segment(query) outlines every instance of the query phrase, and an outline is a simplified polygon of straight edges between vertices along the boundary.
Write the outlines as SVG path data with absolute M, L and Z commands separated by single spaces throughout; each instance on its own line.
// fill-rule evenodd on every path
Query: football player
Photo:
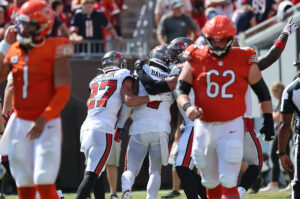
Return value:
M 186 116 L 185 112 L 179 107 L 183 120 L 184 128 L 184 132 L 182 132 L 178 129 L 176 130 L 175 135 L 175 140 L 172 147 L 170 155 L 176 154 L 175 163 L 176 171 L 182 183 L 187 198 L 194 199 L 198 199 L 198 194 L 202 199 L 206 198 L 206 193 L 204 188 L 201 183 L 201 177 L 191 169 L 195 166 L 191 157 L 191 152 L 193 136 L 193 121 L 189 120 Z M 135 66 L 138 76 L 140 80 L 145 87 L 148 93 L 156 93 L 165 92 L 169 91 L 174 90 L 179 75 L 182 69 L 184 60 L 183 55 L 183 51 L 190 45 L 194 43 L 194 42 L 187 38 L 183 37 L 178 37 L 170 42 L 168 46 L 169 54 L 169 62 L 173 65 L 172 70 L 168 78 L 161 80 L 155 80 L 150 77 L 142 68 L 142 62 L 137 62 Z M 189 92 L 190 99 L 193 99 L 194 93 L 192 89 L 190 93 Z M 190 183 L 191 180 L 196 183 Z
M 117 119 L 117 115 L 123 102 L 123 100 L 128 107 L 139 106 L 151 102 L 163 103 L 164 100 L 168 101 L 171 97 L 167 95 L 147 95 L 139 96 L 133 95 L 132 83 L 133 84 L 131 73 L 127 68 L 125 57 L 120 52 L 114 51 L 109 51 L 104 56 L 102 61 L 103 73 L 96 76 L 89 84 L 90 90 L 90 96 L 87 103 L 88 109 L 88 115 L 81 127 L 80 139 L 81 143 L 81 151 L 84 152 L 86 159 L 86 166 L 84 178 L 79 187 L 77 193 L 77 199 L 86 199 L 89 195 L 97 179 L 105 168 L 106 162 L 111 150 L 114 128 Z
M 248 86 L 246 97 L 246 111 L 244 115 L 244 122 L 246 131 L 244 139 L 244 159 L 248 167 L 242 176 L 238 189 L 241 199 L 247 191 L 256 180 L 261 170 L 263 161 L 262 152 L 261 146 L 259 141 L 254 130 L 254 126 L 252 118 L 252 99 L 251 95 L 250 86 Z M 285 45 L 290 34 L 292 34 L 298 27 L 298 25 L 294 23 L 292 17 L 287 23 L 282 32 L 278 38 L 268 52 L 268 53 L 259 57 L 257 64 L 260 70 L 263 71 L 269 67 L 279 58 L 285 47 Z M 265 139 L 269 140 L 271 135 L 266 134 Z
M 64 38 L 46 38 L 46 36 L 51 30 L 54 20 L 54 13 L 50 5 L 43 1 L 37 0 L 32 0 L 23 4 L 18 13 L 17 24 L 8 28 L 5 35 L 5 39 L 0 43 L 0 80 L 4 81 L 11 70 L 13 72 L 13 104 L 15 111 L 12 115 L 6 127 L 4 135 L 1 141 L 1 154 L 8 154 L 11 172 L 16 182 L 19 196 L 22 199 L 36 197 L 36 190 L 38 191 L 42 199 L 58 198 L 56 191 L 55 182 L 58 172 L 60 164 L 62 135 L 61 126 L 60 113 L 69 99 L 70 93 L 71 76 L 69 66 L 69 59 L 74 49 L 68 39 Z M 18 41 L 15 42 L 14 32 Z
M 171 129 L 170 125 L 171 115 L 169 110 L 173 102 L 173 98 L 169 100 L 161 102 L 157 101 L 133 108 L 133 122 L 129 130 L 130 138 L 128 144 L 125 162 L 125 168 L 121 179 L 122 185 L 123 199 L 128 199 L 132 198 L 131 190 L 134 183 L 135 178 L 138 174 L 142 165 L 144 159 L 149 151 L 149 175 L 150 175 L 147 187 L 147 194 L 146 198 L 153 199 L 157 197 L 161 182 L 161 165 L 167 165 L 168 161 L 168 135 Z M 169 69 L 166 57 L 166 45 L 161 45 L 152 50 L 148 64 L 143 65 L 143 67 L 148 74 L 153 78 L 157 80 L 165 78 L 169 75 Z M 123 107 L 117 127 L 122 128 L 131 110 L 127 111 Z M 138 82 L 138 95 L 143 96 L 148 94 L 145 88 L 141 82 Z M 165 95 L 172 96 L 170 92 Z
M 245 94 L 249 83 L 257 95 L 261 104 L 261 112 L 266 115 L 264 125 L 261 131 L 265 133 L 269 131 L 268 135 L 274 135 L 271 98 L 267 87 L 261 76 L 257 63 L 256 52 L 250 48 L 232 48 L 232 43 L 236 33 L 236 28 L 234 23 L 227 17 L 222 15 L 218 15 L 207 22 L 203 30 L 207 45 L 203 46 L 192 45 L 187 48 L 185 55 L 188 59 L 179 75 L 178 82 L 175 92 L 177 97 L 177 102 L 183 109 L 190 120 L 195 120 L 194 125 L 194 136 L 192 154 L 193 159 L 196 166 L 200 171 L 202 178 L 202 183 L 207 189 L 207 195 L 209 199 L 214 198 L 230 198 L 235 197 L 239 198 L 239 194 L 237 188 L 237 180 L 243 156 L 244 130 L 244 125 L 242 117 L 246 109 Z M 195 94 L 195 105 L 191 105 L 188 95 L 193 86 Z

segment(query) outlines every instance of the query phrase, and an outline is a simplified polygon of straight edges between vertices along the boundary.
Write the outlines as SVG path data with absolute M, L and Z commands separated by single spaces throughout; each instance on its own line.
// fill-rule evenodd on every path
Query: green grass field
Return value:
M 287 197 L 288 193 L 289 192 L 275 192 L 271 193 L 265 193 L 251 194 L 245 194 L 247 195 L 243 198 L 246 199 L 287 199 L 290 197 Z M 134 191 L 133 194 L 133 199 L 145 199 L 146 197 L 146 192 L 144 191 Z M 76 194 L 64 194 L 65 199 L 75 199 Z M 162 195 L 164 195 L 170 191 L 168 190 L 163 190 L 159 192 L 159 196 L 158 199 L 160 199 Z M 6 199 L 16 199 L 19 197 L 15 196 L 6 196 Z M 108 194 L 106 195 L 106 199 L 108 199 L 110 198 Z M 118 193 L 118 196 L 121 197 L 121 193 Z M 184 195 L 183 191 L 181 191 L 181 194 Z M 182 197 L 182 199 L 186 199 L 186 197 Z

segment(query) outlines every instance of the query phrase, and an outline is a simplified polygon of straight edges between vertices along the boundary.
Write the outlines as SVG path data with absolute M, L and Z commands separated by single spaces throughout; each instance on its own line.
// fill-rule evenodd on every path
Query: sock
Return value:
M 229 199 L 236 198 L 240 198 L 239 195 L 237 187 L 229 188 L 225 188 L 227 187 L 222 186 L 222 199 Z
M 189 167 L 178 166 L 177 165 L 176 170 L 178 175 L 180 179 L 185 193 L 188 199 L 198 199 L 198 194 L 200 195 L 201 199 L 206 199 L 206 192 L 204 187 L 202 186 L 201 181 L 201 177 L 197 174 L 188 168 Z
M 58 196 L 56 192 L 56 188 L 55 184 L 50 184 L 48 185 L 36 185 L 36 187 L 40 195 L 40 198 L 43 199 L 59 199 Z
M 98 175 L 94 172 L 92 172 L 88 171 L 87 173 L 86 171 L 83 179 L 77 191 L 77 194 L 76 199 L 85 199 L 89 196 L 96 181 L 98 177 Z
M 20 199 L 35 199 L 36 197 L 36 189 L 33 185 L 33 187 L 17 187 L 19 198 Z
M 240 181 L 239 187 L 243 187 L 246 191 L 254 184 L 260 172 L 261 169 L 262 168 L 256 165 L 249 165 L 248 167 L 242 176 L 241 183 Z
M 210 199 L 220 199 L 222 196 L 222 187 L 220 183 L 218 186 L 212 189 L 208 189 L 206 190 L 207 192 L 207 198 Z
M 103 172 L 100 176 L 96 181 L 94 185 L 94 193 L 95 199 L 105 199 L 105 190 L 104 179 L 106 175 L 107 174 Z

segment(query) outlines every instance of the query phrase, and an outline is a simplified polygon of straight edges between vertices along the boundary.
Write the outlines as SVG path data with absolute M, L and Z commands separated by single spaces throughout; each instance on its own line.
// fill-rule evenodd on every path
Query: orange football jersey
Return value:
M 7 61 L 11 65 L 13 74 L 13 93 L 14 91 L 13 100 L 13 105 L 17 116 L 23 119 L 35 121 L 43 112 L 46 107 L 50 102 L 54 94 L 55 90 L 53 79 L 53 68 L 55 60 L 61 57 L 67 56 L 71 56 L 73 52 L 73 46 L 67 38 L 47 38 L 44 44 L 33 48 L 27 53 L 21 48 L 19 41 L 12 44 L 6 56 Z
M 184 53 L 184 57 L 188 59 L 191 65 L 191 69 L 193 77 L 193 87 L 195 94 L 195 105 L 203 109 L 203 115 L 200 119 L 207 122 L 229 121 L 243 115 L 246 109 L 245 96 L 248 84 L 247 80 L 250 68 L 253 63 L 257 63 L 257 59 L 255 51 L 251 48 L 241 48 L 235 47 L 224 57 L 220 59 L 215 57 L 209 52 L 210 50 L 205 46 L 190 45 Z

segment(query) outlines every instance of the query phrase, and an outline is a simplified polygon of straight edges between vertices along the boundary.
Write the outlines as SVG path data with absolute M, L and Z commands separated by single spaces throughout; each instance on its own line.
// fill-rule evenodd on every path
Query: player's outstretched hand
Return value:
M 198 107 L 194 106 L 189 106 L 191 107 L 187 108 L 186 113 L 187 117 L 191 120 L 194 121 L 196 119 L 201 117 L 203 113 L 202 109 Z
M 47 122 L 45 118 L 44 117 L 40 117 L 35 121 L 34 121 L 30 127 L 28 133 L 27 131 L 26 137 L 27 139 L 33 141 L 35 139 L 39 138 L 41 135 L 44 129 Z
M 273 140 L 275 135 L 274 128 L 274 122 L 272 116 L 272 114 L 271 113 L 267 113 L 263 115 L 264 119 L 263 127 L 260 129 L 260 133 L 264 135 L 265 136 L 264 139 L 265 141 L 269 141 Z
M 290 19 L 284 28 L 282 32 L 283 33 L 287 34 L 288 35 L 289 35 L 296 31 L 298 27 L 298 25 L 294 22 L 293 21 L 293 17 L 291 18 Z
M 294 171 L 294 167 L 289 157 L 287 156 L 289 155 L 283 155 L 281 156 L 280 157 L 280 161 L 282 166 L 285 170 L 293 173 Z
M 170 92 L 166 92 L 168 93 L 163 93 L 155 95 L 149 95 L 149 100 L 150 102 L 155 101 L 169 101 L 173 100 L 173 94 Z
M 134 65 L 134 70 L 138 71 L 142 69 L 143 67 L 144 64 L 145 66 L 146 60 L 137 60 Z
M 120 143 L 120 139 L 119 138 L 122 132 L 122 129 L 120 128 L 116 128 L 115 130 L 114 137 L 114 141 Z

